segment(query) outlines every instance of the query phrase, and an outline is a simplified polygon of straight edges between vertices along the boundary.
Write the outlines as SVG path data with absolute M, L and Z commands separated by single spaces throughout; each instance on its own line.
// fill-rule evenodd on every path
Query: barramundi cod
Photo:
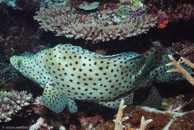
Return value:
M 112 55 L 103 55 L 94 53 L 77 46 L 74 46 L 70 44 L 60 44 L 52 48 L 46 49 L 35 54 L 18 56 L 12 56 L 10 59 L 11 64 L 20 72 L 26 77 L 34 81 L 40 85 L 44 89 L 42 99 L 44 105 L 53 111 L 57 113 L 61 112 L 65 107 L 71 112 L 73 113 L 77 111 L 77 106 L 75 100 L 80 100 L 98 103 L 111 108 L 118 108 L 121 99 L 124 97 L 126 104 L 133 104 L 133 99 L 134 93 L 139 87 L 144 86 L 151 80 L 149 78 L 158 72 L 152 72 L 151 76 L 149 76 L 154 61 L 153 59 L 153 55 L 151 54 L 147 56 L 133 52 L 128 52 Z M 147 77 L 144 75 L 148 75 Z

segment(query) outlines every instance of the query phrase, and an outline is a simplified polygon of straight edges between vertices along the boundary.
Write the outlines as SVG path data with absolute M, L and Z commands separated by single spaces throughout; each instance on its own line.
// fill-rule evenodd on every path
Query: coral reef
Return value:
M 53 129 L 87 130 L 85 129 L 108 130 L 122 129 L 133 130 L 141 129 L 150 130 L 190 130 L 194 129 L 194 123 L 193 119 L 194 113 L 194 89 L 193 85 L 194 41 L 193 37 L 194 31 L 193 21 L 194 19 L 194 4 L 193 0 L 96 0 L 45 0 L 41 1 L 37 0 L 0 0 L 0 129 L 38 129 L 40 130 Z M 158 110 L 150 107 L 136 106 L 131 105 L 124 108 L 124 104 L 120 107 L 119 111 L 106 108 L 94 103 L 75 100 L 78 108 L 77 112 L 73 114 L 65 110 L 58 114 L 51 111 L 43 105 L 41 94 L 42 90 L 37 84 L 32 82 L 19 74 L 9 63 L 9 58 L 13 55 L 32 55 L 27 52 L 35 53 L 47 48 L 56 46 L 57 43 L 71 43 L 75 46 L 80 46 L 83 48 L 98 54 L 103 54 L 103 56 L 126 52 L 136 52 L 142 54 L 152 47 L 167 49 L 170 55 L 170 60 L 167 56 L 166 62 L 172 60 L 170 64 L 174 69 L 169 70 L 169 74 L 165 71 L 161 71 L 160 75 L 171 74 L 179 74 L 186 78 L 189 82 L 185 80 L 176 82 L 174 81 L 163 83 L 153 82 L 148 85 L 154 85 L 162 97 L 162 107 Z M 162 63 L 160 53 L 154 55 L 158 60 L 153 62 L 157 64 Z M 149 119 L 153 120 L 144 128 L 140 127 Z M 144 91 L 136 94 L 140 97 L 143 97 Z M 32 96 L 22 89 L 32 93 L 35 98 L 34 100 Z M 99 43 L 97 44 L 84 44 L 86 43 Z M 150 64 L 148 69 L 153 68 Z M 96 85 L 98 90 L 100 85 Z M 118 127 L 115 128 L 115 122 Z M 143 76 L 147 80 L 147 76 Z M 154 82 L 156 77 L 153 77 Z
M 185 40 L 186 41 L 174 42 L 172 43 L 172 47 L 169 47 L 167 48 L 168 50 L 176 60 L 180 58 L 181 57 L 182 57 L 186 58 L 192 62 L 194 62 L 194 53 L 193 55 L 194 51 L 194 43 L 190 42 Z
M 27 92 L 25 91 L 20 92 L 14 91 L 10 92 L 9 92 L 0 96 L 0 114 L 1 112 L 0 118 L 0 122 L 7 122 L 11 120 L 12 120 L 12 116 L 15 115 L 17 115 L 15 114 L 19 112 L 17 111 L 21 111 L 22 108 L 29 105 L 32 98 L 32 95 L 31 94 L 27 94 Z
M 188 82 L 192 84 L 193 87 L 194 85 L 194 79 L 191 74 L 193 73 L 187 71 L 187 70 L 179 64 L 182 62 L 191 68 L 194 69 L 194 63 L 192 63 L 188 60 L 182 57 L 180 58 L 178 62 L 171 56 L 173 55 L 169 55 L 169 59 L 170 58 L 172 62 L 171 62 L 166 65 L 173 65 L 177 67 L 175 69 L 171 69 L 166 72 L 179 72 L 180 73 L 185 77 Z
M 109 9 L 93 12 L 95 13 L 85 14 L 79 13 L 76 9 L 64 6 L 54 6 L 50 8 L 42 8 L 38 11 L 36 16 L 34 17 L 40 24 L 41 28 L 42 28 L 46 31 L 51 31 L 56 33 L 56 36 L 65 36 L 68 38 L 80 39 L 80 38 L 93 43 L 103 42 L 116 39 L 122 40 L 123 39 L 145 33 L 151 28 L 155 26 L 156 21 L 156 17 L 154 17 L 143 12 L 138 15 L 132 15 L 133 13 L 128 16 L 118 17 L 117 15 L 116 17 L 117 9 L 111 10 L 113 9 Z
M 39 7 L 44 7 L 54 5 L 67 5 L 65 4 L 69 1 L 67 0 L 45 0 L 41 1 L 37 0 L 30 0 L 26 1 L 22 0 L 0 0 L 0 4 L 4 4 L 13 8 L 13 9 L 22 10 L 29 10 Z M 30 8 L 27 8 L 28 7 Z
M 148 5 L 149 5 L 148 8 L 149 12 L 157 16 L 158 20 L 158 28 L 164 29 L 162 28 L 164 28 L 170 23 L 174 22 L 185 21 L 187 22 L 194 17 L 194 5 L 187 2 L 182 1 L 184 2 L 179 1 L 175 2 L 176 1 L 169 1 L 163 0 L 155 1 L 149 0 L 151 1 L 147 1 Z M 165 3 L 167 4 L 162 4 Z

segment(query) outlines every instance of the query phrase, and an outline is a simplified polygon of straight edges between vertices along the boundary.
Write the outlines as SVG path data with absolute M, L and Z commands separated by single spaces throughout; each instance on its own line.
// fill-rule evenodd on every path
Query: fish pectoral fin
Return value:
M 67 108 L 69 112 L 73 113 L 77 112 L 77 107 L 76 102 L 72 99 L 68 99 L 68 101 Z
M 56 88 L 57 87 L 52 84 L 47 84 L 44 89 L 42 99 L 43 105 L 50 109 L 51 110 L 57 113 L 60 113 L 66 106 L 68 102 L 68 99 L 64 93 Z

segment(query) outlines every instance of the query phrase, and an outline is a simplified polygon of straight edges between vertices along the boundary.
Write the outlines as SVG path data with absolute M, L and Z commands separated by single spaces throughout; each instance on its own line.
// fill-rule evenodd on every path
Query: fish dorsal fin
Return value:
M 96 58 L 107 59 L 109 59 L 119 57 L 128 57 L 133 58 L 140 55 L 141 54 L 139 54 L 135 52 L 126 52 L 118 54 L 108 55 L 97 54 L 97 53 L 89 51 L 90 50 L 83 49 L 83 48 L 79 46 L 75 46 L 71 44 L 60 44 L 55 47 L 56 48 L 63 48 L 64 50 L 71 51 L 77 53 L 79 53 L 87 55 L 92 57 L 92 56 Z
M 43 104 L 43 105 L 47 107 L 53 111 L 57 113 L 61 112 L 66 106 L 68 102 L 68 99 L 64 93 L 56 88 L 57 87 L 52 84 L 47 84 L 44 89 L 42 98 Z
M 110 59 L 118 57 L 122 57 L 125 58 L 126 56 L 127 59 L 131 59 L 135 58 L 139 56 L 143 56 L 143 55 L 133 52 L 125 52 L 123 53 L 111 55 L 100 55 L 100 58 L 105 59 Z

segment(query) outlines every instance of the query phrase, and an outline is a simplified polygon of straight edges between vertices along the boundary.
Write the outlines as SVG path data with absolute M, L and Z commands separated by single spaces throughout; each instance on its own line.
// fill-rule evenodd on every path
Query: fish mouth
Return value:
M 16 56 L 12 56 L 11 58 L 10 56 L 10 61 L 11 65 L 12 65 L 15 66 L 13 65 L 17 62 L 16 58 L 17 60 Z

